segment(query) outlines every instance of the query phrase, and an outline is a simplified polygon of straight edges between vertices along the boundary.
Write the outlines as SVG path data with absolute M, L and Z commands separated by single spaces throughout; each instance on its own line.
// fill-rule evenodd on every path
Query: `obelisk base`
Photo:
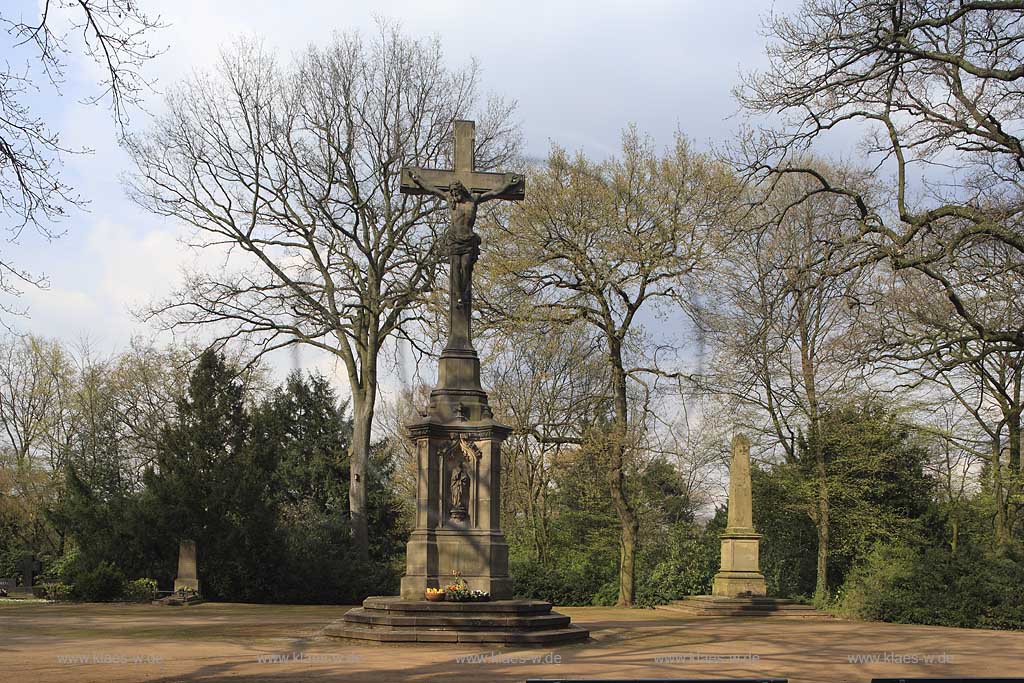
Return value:
M 714 577 L 712 595 L 721 597 L 766 596 L 766 580 L 759 570 L 759 543 L 761 535 L 745 529 L 728 529 L 721 535 L 721 569 Z

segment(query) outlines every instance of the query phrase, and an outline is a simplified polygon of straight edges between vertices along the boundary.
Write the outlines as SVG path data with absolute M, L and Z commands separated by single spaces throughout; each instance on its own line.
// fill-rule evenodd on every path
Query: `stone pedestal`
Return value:
M 724 597 L 749 596 L 766 596 L 766 578 L 759 572 L 759 542 L 762 535 L 749 531 L 727 530 L 721 537 L 721 569 L 714 577 L 712 595 Z
M 432 602 L 424 600 L 406 600 L 394 597 L 370 597 L 365 600 L 362 607 L 349 611 L 344 618 L 327 626 L 324 635 L 351 639 L 382 642 L 489 643 L 508 645 L 550 645 L 586 641 L 589 637 L 589 631 L 570 623 L 570 617 L 553 612 L 550 603 L 534 600 L 504 600 L 474 603 Z
M 671 612 L 677 612 L 692 616 L 713 617 L 776 617 L 832 619 L 831 615 L 818 611 L 811 605 L 803 604 L 790 600 L 765 597 L 753 597 L 690 596 L 666 605 L 660 605 L 656 609 Z
M 459 572 L 471 589 L 487 591 L 496 601 L 512 597 L 511 579 L 508 574 L 508 547 L 499 525 L 501 463 L 499 447 L 511 430 L 494 420 L 479 381 L 479 362 L 473 350 L 448 348 L 442 355 L 439 373 L 439 385 L 432 393 L 429 407 L 422 419 L 406 426 L 415 443 L 418 463 L 417 502 L 415 525 L 407 546 L 407 568 L 401 583 L 401 597 L 407 600 L 422 600 L 427 587 L 443 587 L 450 583 L 454 572 Z
M 511 430 L 495 420 L 481 386 L 478 355 L 456 338 L 442 354 L 439 365 L 439 382 L 421 419 L 406 426 L 415 444 L 418 470 L 415 525 L 407 545 L 406 571 L 401 581 L 401 597 L 372 597 L 324 630 L 326 636 L 383 642 L 492 643 L 511 645 L 549 645 L 588 640 L 589 630 L 570 624 L 570 618 L 552 611 L 551 603 L 532 600 L 515 600 L 508 570 L 508 546 L 500 527 L 501 445 Z M 489 592 L 492 600 L 484 602 L 430 602 L 424 599 L 426 587 L 442 588 L 452 582 L 453 572 L 458 572 L 471 589 Z

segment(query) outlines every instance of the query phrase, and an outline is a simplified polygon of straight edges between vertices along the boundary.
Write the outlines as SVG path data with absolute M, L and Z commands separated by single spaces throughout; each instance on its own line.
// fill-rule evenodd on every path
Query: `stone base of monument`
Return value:
M 152 601 L 152 605 L 171 606 L 192 606 L 204 603 L 206 601 L 198 594 L 184 591 L 170 593 Z
M 676 612 L 697 616 L 744 617 L 831 617 L 827 614 L 819 611 L 811 605 L 803 604 L 790 600 L 760 596 L 746 596 L 728 597 L 703 595 L 701 596 L 691 596 L 656 608 L 660 610 Z
M 324 635 L 336 637 L 381 642 L 483 643 L 513 645 L 551 645 L 586 641 L 589 637 L 589 630 L 570 624 L 570 617 L 554 612 L 550 603 L 536 600 L 499 600 L 487 602 L 432 602 L 424 600 L 404 600 L 399 597 L 370 597 L 365 600 L 362 607 L 353 609 L 325 628 Z

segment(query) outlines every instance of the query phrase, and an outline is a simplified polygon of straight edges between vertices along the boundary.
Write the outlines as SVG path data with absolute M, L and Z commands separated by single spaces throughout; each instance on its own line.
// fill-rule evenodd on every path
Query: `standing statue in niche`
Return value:
M 469 494 L 470 478 L 466 472 L 463 464 L 461 461 L 458 466 L 453 470 L 450 483 L 451 503 L 451 510 L 450 515 L 453 520 L 462 521 L 466 519 L 467 515 L 467 503 Z

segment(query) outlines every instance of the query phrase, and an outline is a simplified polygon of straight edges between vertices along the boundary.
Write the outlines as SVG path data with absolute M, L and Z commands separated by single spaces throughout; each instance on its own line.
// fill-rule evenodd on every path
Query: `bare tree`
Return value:
M 51 433 L 62 417 L 68 413 L 67 399 L 75 379 L 71 360 L 62 347 L 53 341 L 29 336 L 5 338 L 0 345 L 0 524 L 11 532 L 23 547 L 58 547 L 59 540 L 46 519 L 45 511 L 55 499 L 59 488 L 63 462 L 62 453 L 51 450 Z
M 62 155 L 89 151 L 65 147 L 57 130 L 33 110 L 27 99 L 45 83 L 58 94 L 62 88 L 68 55 L 79 50 L 105 70 L 99 92 L 84 101 L 90 104 L 108 100 L 119 130 L 127 123 L 128 114 L 148 85 L 141 73 L 142 65 L 157 54 L 148 43 L 149 34 L 160 26 L 159 19 L 146 15 L 133 0 L 43 0 L 36 20 L 16 19 L 13 12 L 0 11 L 0 26 L 5 30 L 14 54 L 25 53 L 25 67 L 17 69 L 9 60 L 0 76 L 0 211 L 12 221 L 6 226 L 8 242 L 16 242 L 27 225 L 49 240 L 60 235 L 52 223 L 64 217 L 70 207 L 82 207 L 86 202 L 61 177 Z M 45 277 L 24 270 L 5 258 L 0 259 L 0 292 L 17 297 L 25 286 L 46 285 Z M 3 310 L 10 312 L 14 309 L 3 304 Z
M 646 363 L 633 365 L 643 354 L 633 353 L 642 337 L 642 316 L 670 310 L 675 313 L 684 293 L 687 276 L 703 265 L 716 240 L 712 226 L 726 216 L 737 191 L 730 173 L 693 150 L 681 136 L 663 156 L 654 152 L 652 144 L 630 129 L 623 134 L 621 157 L 595 163 L 581 155 L 571 158 L 557 147 L 550 155 L 546 166 L 534 175 L 526 200 L 513 209 L 510 225 L 486 235 L 496 256 L 484 268 L 494 280 L 491 306 L 505 306 L 502 315 L 515 320 L 589 326 L 600 339 L 611 385 L 611 419 L 603 446 L 609 492 L 621 524 L 619 605 L 633 604 L 639 519 L 626 482 L 636 452 L 629 385 L 659 368 Z
M 566 327 L 542 323 L 526 325 L 500 325 L 484 338 L 482 363 L 496 416 L 514 429 L 502 449 L 505 489 L 501 498 L 503 527 L 508 533 L 514 525 L 523 528 L 533 547 L 534 558 L 544 566 L 550 566 L 550 532 L 551 512 L 547 499 L 552 489 L 553 466 L 570 450 L 578 450 L 590 428 L 607 413 L 610 402 L 607 367 L 601 358 L 601 341 L 584 325 Z
M 941 396 L 939 401 L 932 400 L 925 403 L 928 412 L 919 423 L 922 434 L 922 442 L 928 444 L 931 456 L 925 464 L 925 469 L 936 483 L 937 503 L 945 513 L 949 530 L 949 543 L 951 554 L 956 555 L 958 551 L 961 531 L 967 516 L 967 505 L 978 489 L 980 464 L 989 459 L 985 434 L 977 425 L 970 424 L 976 419 L 968 410 L 964 410 L 955 398 Z
M 47 440 L 55 422 L 64 411 L 64 396 L 73 372 L 71 360 L 60 345 L 52 341 L 31 336 L 23 338 L 7 338 L 0 347 L 0 427 L 3 431 L 3 448 L 13 455 L 13 464 L 20 470 L 43 468 L 57 469 L 57 463 L 48 457 Z
M 930 286 L 930 279 L 914 271 L 902 271 L 880 281 L 867 324 L 860 333 L 877 366 L 891 372 L 903 388 L 932 395 L 931 404 L 952 403 L 961 422 L 969 418 L 975 425 L 971 432 L 987 443 L 983 449 L 972 439 L 957 438 L 943 449 L 967 454 L 982 452 L 988 464 L 989 486 L 994 498 L 993 532 L 997 543 L 1005 545 L 1013 539 L 1024 489 L 1024 473 L 1021 468 L 1024 361 L 1024 350 L 1009 344 L 982 340 L 965 320 L 957 315 L 951 302 Z M 1015 259 L 1004 245 L 988 245 L 984 249 L 970 250 L 975 259 L 961 258 L 949 272 L 968 278 L 978 271 L 977 257 L 991 270 L 1002 264 L 1004 269 L 998 277 L 977 279 L 968 291 L 965 287 L 960 301 L 976 319 L 984 320 L 989 327 L 1014 325 L 1023 315 L 1019 297 L 1024 275 L 1013 266 Z
M 996 0 L 850 0 L 806 0 L 795 14 L 768 18 L 770 66 L 748 77 L 737 93 L 742 103 L 754 113 L 771 113 L 782 120 L 781 128 L 765 128 L 744 141 L 745 160 L 751 173 L 773 180 L 788 174 L 802 174 L 812 179 L 807 195 L 829 193 L 849 199 L 850 215 L 857 220 L 838 241 L 851 246 L 849 262 L 839 268 L 886 260 L 894 270 L 917 270 L 949 303 L 951 314 L 963 321 L 962 330 L 992 349 L 1024 349 L 1024 320 L 1020 317 L 985 317 L 985 310 L 971 303 L 976 282 L 1000 278 L 1024 268 L 1024 191 L 1024 153 L 1020 127 L 1024 106 L 1024 2 Z M 863 149 L 880 171 L 892 174 L 892 197 L 877 208 L 858 190 L 819 165 L 799 163 L 806 149 L 843 131 L 863 133 Z M 1009 258 L 990 260 L 978 255 L 999 249 Z
M 805 435 L 814 495 L 802 509 L 814 523 L 818 533 L 816 597 L 827 598 L 830 527 L 829 488 L 820 424 L 823 413 L 831 403 L 849 394 L 850 378 L 866 361 L 849 349 L 848 338 L 857 323 L 855 306 L 862 278 L 862 270 L 832 270 L 837 260 L 845 259 L 845 251 L 835 243 L 847 226 L 845 222 L 847 198 L 827 194 L 807 195 L 812 184 L 797 175 L 782 178 L 747 217 L 748 227 L 717 260 L 704 282 L 706 303 L 697 318 L 713 354 L 704 382 L 706 388 L 736 404 L 754 407 L 759 424 L 746 426 L 760 429 L 785 461 L 796 464 L 805 455 L 798 446 L 798 435 Z M 831 169 L 857 187 L 867 180 L 849 169 Z
M 450 158 L 452 120 L 467 117 L 478 102 L 478 70 L 475 64 L 454 72 L 446 69 L 439 42 L 407 38 L 394 26 L 383 25 L 369 43 L 356 34 L 339 35 L 325 48 L 311 47 L 291 65 L 283 67 L 257 45 L 240 43 L 224 53 L 217 74 L 195 77 L 171 91 L 166 112 L 147 135 L 132 137 L 127 146 L 139 168 L 130 181 L 133 198 L 155 214 L 179 220 L 194 228 L 193 247 L 226 251 L 224 268 L 189 274 L 183 287 L 168 300 L 152 306 L 148 314 L 171 329 L 201 326 L 214 332 L 220 344 L 237 339 L 252 345 L 255 357 L 287 345 L 304 344 L 332 353 L 344 366 L 352 396 L 354 430 L 350 464 L 349 514 L 356 548 L 367 552 L 366 472 L 378 385 L 378 358 L 387 339 L 407 334 L 420 317 L 419 304 L 433 287 L 438 270 L 437 227 L 443 217 L 436 202 L 398 193 L 402 165 L 435 166 Z M 518 139 L 510 118 L 513 107 L 493 98 L 479 117 L 476 165 L 485 169 L 505 162 L 514 154 Z

